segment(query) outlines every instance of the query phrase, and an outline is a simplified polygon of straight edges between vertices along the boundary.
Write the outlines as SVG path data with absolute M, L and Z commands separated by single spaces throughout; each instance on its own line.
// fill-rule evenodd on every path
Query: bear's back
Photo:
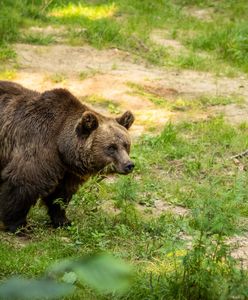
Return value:
M 0 82 L 0 144 L 2 145 L 0 151 L 0 161 L 2 156 L 6 159 L 11 156 L 12 152 L 18 149 L 31 147 L 40 148 L 47 147 L 56 149 L 56 141 L 67 119 L 80 117 L 82 113 L 86 108 L 69 91 L 62 89 L 57 89 L 40 93 L 29 90 L 10 82 Z

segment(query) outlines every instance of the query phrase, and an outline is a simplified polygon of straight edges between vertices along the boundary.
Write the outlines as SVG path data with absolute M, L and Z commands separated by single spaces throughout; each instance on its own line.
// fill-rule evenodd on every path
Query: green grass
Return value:
M 62 73 L 56 73 L 51 75 L 50 75 L 46 78 L 49 80 L 53 83 L 62 83 L 66 82 L 66 75 Z
M 237 3 L 230 0 L 226 1 L 190 1 L 178 0 L 176 4 L 183 5 L 189 5 L 189 7 L 198 7 L 202 9 L 207 8 L 212 8 L 214 12 L 211 21 L 198 20 L 193 17 L 186 18 L 183 25 L 180 24 L 173 34 L 181 37 L 179 38 L 187 45 L 191 47 L 193 51 L 202 50 L 212 53 L 224 61 L 225 61 L 232 65 L 237 67 L 245 72 L 248 70 L 248 64 L 247 55 L 248 51 L 247 44 L 248 28 L 246 20 L 247 20 L 247 16 L 248 6 L 247 1 L 243 0 L 237 2 Z
M 0 47 L 0 61 L 4 62 L 10 59 L 14 59 L 16 56 L 16 55 L 15 51 L 8 46 L 9 45 L 3 44 Z
M 105 251 L 110 252 L 132 264 L 134 268 L 133 282 L 128 293 L 124 294 L 124 299 L 161 299 L 166 296 L 166 299 L 229 299 L 233 297 L 245 299 L 247 285 L 246 272 L 240 272 L 236 267 L 236 263 L 230 256 L 230 247 L 224 240 L 235 234 L 240 234 L 247 229 L 240 218 L 247 218 L 248 205 L 246 188 L 248 181 L 247 172 L 240 171 L 230 158 L 231 155 L 247 148 L 248 126 L 244 124 L 234 127 L 224 122 L 223 118 L 213 118 L 208 121 L 193 123 L 168 124 L 158 136 L 145 136 L 135 143 L 131 154 L 136 164 L 135 174 L 127 177 L 117 176 L 111 181 L 99 181 L 97 177 L 89 180 L 74 197 L 69 207 L 68 214 L 73 221 L 72 225 L 66 229 L 52 230 L 43 207 L 35 207 L 31 212 L 29 221 L 34 230 L 28 241 L 6 234 L 1 233 L 0 279 L 21 273 L 27 277 L 35 277 L 42 274 L 52 263 L 59 259 L 78 256 L 93 252 Z M 148 208 L 153 207 L 155 199 L 189 208 L 189 214 L 183 217 L 170 212 L 165 212 L 156 217 L 145 211 L 141 213 L 137 210 L 136 205 L 142 205 Z M 81 286 L 70 299 L 95 299 L 100 297 L 85 286 Z M 117 295 L 107 295 L 101 299 L 117 299 Z M 193 237 L 190 247 L 187 236 Z
M 119 104 L 112 101 L 101 96 L 96 95 L 92 95 L 82 100 L 85 101 L 87 101 L 86 102 L 99 107 L 107 109 L 110 113 L 115 114 L 120 114 L 121 112 L 119 108 Z M 88 73 L 87 76 L 89 75 L 90 76 L 91 74 L 93 75 L 95 74 L 93 71 L 93 73 Z
M 248 125 L 244 123 L 238 126 L 227 124 L 221 116 L 198 122 L 180 122 L 176 125 L 167 124 L 159 135 L 145 135 L 135 141 L 131 154 L 136 166 L 134 174 L 127 176 L 115 176 L 110 180 L 90 179 L 75 195 L 68 208 L 68 216 L 73 222 L 69 228 L 51 229 L 45 208 L 37 205 L 30 211 L 29 222 L 34 231 L 27 239 L 0 232 L 0 280 L 20 274 L 29 278 L 43 276 L 45 270 L 57 260 L 103 251 L 110 252 L 132 265 L 134 271 L 132 283 L 128 292 L 121 296 L 114 294 L 100 295 L 85 285 L 76 283 L 76 292 L 65 299 L 153 299 L 189 300 L 202 299 L 247 299 L 247 271 L 240 269 L 240 263 L 231 257 L 232 246 L 226 241 L 230 238 L 247 232 L 248 204 L 247 193 L 248 175 L 241 167 L 246 164 L 246 159 L 240 162 L 240 169 L 229 157 L 248 148 Z M 46 45 L 54 43 L 53 36 L 27 32 L 30 26 L 64 26 L 63 37 L 72 45 L 88 43 L 98 48 L 115 47 L 130 51 L 138 61 L 142 58 L 160 66 L 209 71 L 221 73 L 247 71 L 248 65 L 247 56 L 247 1 L 212 1 L 194 0 L 157 1 L 123 0 L 73 1 L 59 0 L 51 1 L 5 0 L 0 2 L 0 63 L 15 59 L 12 43 L 19 42 Z M 144 97 L 159 107 L 174 111 L 201 111 L 215 105 L 242 104 L 243 100 L 236 96 L 207 96 L 189 99 L 176 94 L 171 96 L 145 86 L 129 83 L 133 93 Z M 187 52 L 171 54 L 169 50 L 150 41 L 150 33 L 157 28 L 165 29 L 165 37 L 177 39 L 185 45 Z M 112 114 L 121 113 L 119 105 L 98 95 L 94 95 L 84 100 L 108 110 Z M 212 7 L 215 11 L 212 20 L 206 21 L 187 15 L 184 9 Z M 182 207 L 188 210 L 188 214 L 181 216 L 172 211 L 157 211 L 156 204 L 158 202 Z M 12 79 L 17 75 L 13 69 L 3 67 L 0 74 L 1 79 Z M 53 84 L 66 82 L 66 74 L 55 73 L 48 78 Z M 97 74 L 98 70 L 78 73 L 79 80 L 84 80 Z
M 16 77 L 16 70 L 14 69 L 5 69 L 1 71 L 0 69 L 0 79 L 3 80 L 14 80 Z
M 84 71 L 79 73 L 79 78 L 80 80 L 84 80 L 95 76 L 96 75 L 102 74 L 101 73 L 101 71 L 97 69 L 89 69 L 88 71 Z
M 240 105 L 244 104 L 245 100 L 241 97 L 235 95 L 231 96 L 200 96 L 194 99 L 185 97 L 184 95 L 177 94 L 170 94 L 170 90 L 165 90 L 161 92 L 159 88 L 154 88 L 151 86 L 143 86 L 139 84 L 129 82 L 126 84 L 134 90 L 131 93 L 141 96 L 158 106 L 166 108 L 171 111 L 191 111 L 193 110 L 197 111 L 211 107 L 216 106 L 223 106 L 234 103 Z
M 38 33 L 33 33 L 31 34 L 26 34 L 21 37 L 21 42 L 29 44 L 42 45 L 49 45 L 53 43 L 54 43 L 54 37 L 51 35 L 45 35 Z
M 27 30 L 31 25 L 42 26 L 52 25 L 56 26 L 65 25 L 65 31 L 62 35 L 66 35 L 69 43 L 76 44 L 88 43 L 98 48 L 109 47 L 117 47 L 131 52 L 139 57 L 143 57 L 151 63 L 166 66 L 221 72 L 227 74 L 240 70 L 246 72 L 248 68 L 248 58 L 247 38 L 248 34 L 247 19 L 247 1 L 243 0 L 236 3 L 232 1 L 198 1 L 170 0 L 148 1 L 142 2 L 138 0 L 97 1 L 93 3 L 89 1 L 71 1 L 61 0 L 51 1 L 39 0 L 35 1 L 5 0 L 0 3 L 2 7 L 0 14 L 0 49 L 5 45 L 22 39 L 20 32 L 21 27 Z M 167 38 L 170 36 L 179 40 L 190 50 L 187 54 L 177 53 L 169 54 L 167 49 L 154 43 L 150 39 L 150 33 L 157 28 L 163 28 L 167 34 Z M 201 20 L 189 15 L 184 11 L 188 7 L 198 7 L 202 9 L 211 7 L 215 10 L 210 20 Z M 23 41 L 30 43 L 47 45 L 53 42 L 52 36 L 28 34 Z M 211 60 L 199 54 L 198 50 L 207 52 L 211 56 Z

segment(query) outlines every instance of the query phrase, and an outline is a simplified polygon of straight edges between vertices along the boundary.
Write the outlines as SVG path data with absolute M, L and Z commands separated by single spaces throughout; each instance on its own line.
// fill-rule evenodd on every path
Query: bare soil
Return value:
M 232 256 L 240 261 L 241 266 L 245 268 L 248 268 L 248 233 L 244 234 L 246 235 L 240 236 L 236 236 L 231 239 L 230 240 L 229 242 L 231 243 L 234 248 L 234 249 L 232 252 Z
M 200 20 L 207 21 L 212 21 L 212 16 L 214 15 L 215 11 L 215 9 L 211 7 L 207 8 L 201 8 L 192 6 L 186 9 L 184 9 L 184 12 L 190 16 L 194 17 Z
M 221 77 L 217 77 L 209 73 L 186 70 L 167 70 L 152 66 L 148 66 L 146 62 L 138 61 L 127 52 L 116 49 L 98 50 L 86 45 L 82 47 L 74 47 L 66 45 L 38 46 L 34 45 L 19 44 L 15 46 L 18 54 L 18 63 L 20 67 L 17 73 L 16 81 L 28 87 L 41 91 L 61 86 L 67 88 L 78 97 L 86 101 L 88 100 L 82 97 L 96 95 L 108 99 L 117 104 L 121 110 L 129 109 L 135 112 L 136 118 L 136 124 L 132 131 L 133 136 L 137 136 L 145 132 L 147 128 L 154 127 L 160 130 L 168 120 L 182 118 L 181 113 L 173 113 L 152 103 L 148 100 L 141 96 L 134 94 L 132 88 L 126 83 L 133 82 L 147 87 L 153 91 L 157 91 L 159 95 L 166 97 L 189 97 L 193 99 L 205 95 L 215 95 L 228 96 L 232 95 L 244 97 L 248 103 L 248 89 L 246 77 L 231 78 Z M 218 108 L 217 112 L 223 111 L 227 113 L 227 117 L 232 121 L 237 122 L 236 110 L 238 113 L 240 121 L 244 120 L 246 115 L 241 115 L 239 106 L 233 105 Z M 208 113 L 204 112 L 201 117 L 205 117 L 210 113 L 216 112 L 212 110 Z M 108 113 L 107 107 L 104 113 Z M 86 77 L 81 81 L 81 77 Z M 104 110 L 102 107 L 98 109 Z

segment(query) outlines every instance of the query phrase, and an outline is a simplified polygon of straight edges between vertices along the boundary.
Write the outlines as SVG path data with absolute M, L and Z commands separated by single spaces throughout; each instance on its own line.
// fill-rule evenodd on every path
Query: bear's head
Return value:
M 133 171 L 134 165 L 129 156 L 131 143 L 128 131 L 134 120 L 133 114 L 129 111 L 126 112 L 121 116 L 117 118 L 111 118 L 105 117 L 95 112 L 89 110 L 84 112 L 81 118 L 78 122 L 75 130 L 79 145 L 79 159 L 87 169 L 94 173 L 103 170 L 107 167 L 109 167 L 115 172 L 122 174 L 127 174 Z

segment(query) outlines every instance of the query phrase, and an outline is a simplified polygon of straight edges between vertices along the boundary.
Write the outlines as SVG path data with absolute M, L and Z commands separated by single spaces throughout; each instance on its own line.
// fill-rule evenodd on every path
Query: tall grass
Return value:
M 150 32 L 156 28 L 163 28 L 167 31 L 183 41 L 186 45 L 191 47 L 194 51 L 201 50 L 213 52 L 218 58 L 246 72 L 248 67 L 247 32 L 247 2 L 243 0 L 236 4 L 232 1 L 204 1 L 174 0 L 167 1 L 163 0 L 155 1 L 149 0 L 145 1 L 135 0 L 99 1 L 92 3 L 91 1 L 61 0 L 48 1 L 44 0 L 28 1 L 12 0 L 1 0 L 0 5 L 0 47 L 5 49 L 7 44 L 23 39 L 20 35 L 20 28 L 35 25 L 45 26 L 49 24 L 66 26 L 68 30 L 69 41 L 80 44 L 87 42 L 98 48 L 116 46 L 131 51 L 142 56 L 151 62 L 159 65 L 174 64 L 180 67 L 204 69 L 209 69 L 206 65 L 206 61 L 196 55 L 190 54 L 186 57 L 180 57 L 171 60 L 164 48 L 156 46 L 150 39 Z M 185 13 L 185 7 L 198 6 L 202 8 L 210 7 L 214 8 L 211 21 L 206 22 L 189 16 Z M 44 42 L 44 39 L 36 39 L 35 43 Z M 6 51 L 4 56 L 9 57 Z

